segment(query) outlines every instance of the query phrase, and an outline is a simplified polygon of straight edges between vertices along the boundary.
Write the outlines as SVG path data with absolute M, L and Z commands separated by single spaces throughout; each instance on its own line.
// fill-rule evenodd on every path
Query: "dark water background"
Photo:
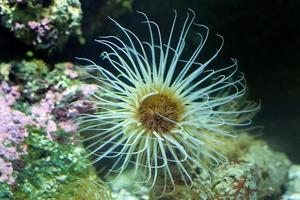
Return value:
M 169 30 L 170 23 L 173 18 L 172 9 L 177 9 L 179 17 L 184 19 L 188 8 L 193 9 L 197 16 L 197 22 L 208 26 L 212 34 L 221 34 L 225 39 L 225 44 L 220 57 L 224 59 L 233 57 L 238 59 L 241 72 L 245 73 L 250 91 L 250 98 L 254 100 L 260 99 L 263 107 L 254 120 L 254 125 L 261 125 L 265 127 L 263 136 L 275 149 L 286 152 L 293 161 L 300 163 L 300 36 L 300 0 L 228 0 L 224 1 L 216 0 L 142 0 L 137 0 L 133 3 L 133 12 L 124 13 L 116 19 L 124 25 L 135 29 L 135 25 L 142 18 L 134 12 L 138 10 L 148 13 L 149 17 L 160 24 L 161 29 Z M 35 52 L 36 56 L 49 62 L 76 61 L 73 57 L 86 57 L 98 60 L 102 49 L 92 40 L 101 35 L 111 35 L 116 31 L 108 19 L 101 19 L 101 22 L 95 18 L 98 6 L 103 6 L 103 0 L 85 0 L 82 4 L 84 14 L 83 25 L 83 31 L 87 43 L 82 47 L 76 39 L 71 39 L 65 47 L 59 51 L 55 51 L 51 54 L 44 52 Z M 1 37 L 5 37 L 7 42 L 1 42 L 0 55 L 1 60 L 7 61 L 22 57 L 29 48 L 16 40 L 5 30 L 1 27 L 0 32 Z M 103 25 L 92 33 L 86 27 L 91 21 Z M 212 36 L 207 45 L 218 43 Z

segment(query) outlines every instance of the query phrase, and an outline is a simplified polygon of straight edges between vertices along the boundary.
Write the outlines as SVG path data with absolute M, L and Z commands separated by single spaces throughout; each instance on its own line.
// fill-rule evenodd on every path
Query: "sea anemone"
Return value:
M 134 170 L 131 181 L 140 181 L 147 184 L 151 189 L 159 179 L 166 186 L 175 186 L 178 180 L 187 185 L 192 185 L 193 173 L 218 165 L 227 159 L 219 150 L 222 145 L 222 141 L 216 138 L 228 136 L 234 137 L 233 127 L 251 124 L 251 120 L 240 120 L 239 116 L 250 113 L 258 108 L 254 107 L 236 110 L 233 103 L 245 94 L 246 86 L 244 75 L 238 71 L 237 60 L 231 59 L 228 65 L 222 68 L 206 69 L 213 64 L 223 45 L 223 38 L 219 35 L 215 36 L 220 40 L 220 46 L 212 56 L 199 62 L 199 55 L 202 51 L 209 35 L 209 29 L 205 26 L 194 23 L 195 15 L 193 11 L 189 10 L 179 32 L 175 30 L 178 25 L 177 14 L 174 10 L 174 17 L 169 34 L 166 41 L 164 41 L 158 25 L 149 19 L 146 14 L 139 12 L 144 18 L 143 24 L 148 28 L 150 38 L 149 42 L 142 42 L 136 34 L 120 25 L 116 20 L 111 19 L 126 38 L 122 40 L 115 36 L 105 36 L 95 40 L 109 49 L 100 55 L 106 61 L 100 66 L 88 59 L 81 59 L 90 63 L 84 67 L 87 71 L 94 70 L 101 75 L 92 75 L 98 82 L 98 89 L 90 100 L 97 108 L 96 113 L 79 116 L 79 121 L 82 128 L 80 132 L 85 134 L 83 141 L 87 142 L 88 156 L 94 155 L 93 164 L 109 158 L 113 163 L 107 173 L 116 175 L 116 178 L 129 168 Z M 198 41 L 190 56 L 185 56 L 186 42 L 193 27 L 199 28 Z

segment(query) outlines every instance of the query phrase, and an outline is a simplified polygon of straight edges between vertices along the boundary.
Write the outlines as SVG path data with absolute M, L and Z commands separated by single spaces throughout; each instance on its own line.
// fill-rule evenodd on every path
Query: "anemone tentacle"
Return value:
M 247 120 L 247 116 L 258 109 L 258 106 L 250 104 L 244 108 L 236 106 L 234 102 L 243 97 L 246 91 L 246 82 L 244 76 L 238 69 L 237 61 L 233 58 L 231 64 L 222 68 L 214 69 L 209 69 L 223 47 L 224 41 L 223 36 L 217 35 L 221 40 L 221 44 L 214 54 L 206 60 L 199 61 L 199 55 L 203 50 L 209 38 L 209 28 L 195 23 L 195 13 L 190 9 L 181 27 L 181 31 L 176 34 L 175 30 L 178 24 L 177 14 L 174 10 L 174 17 L 168 37 L 165 41 L 157 23 L 150 20 L 146 14 L 139 12 L 144 18 L 142 22 L 148 30 L 150 41 L 141 41 L 137 35 L 110 18 L 126 38 L 122 40 L 115 36 L 105 36 L 95 40 L 108 49 L 101 54 L 101 58 L 107 61 L 108 66 L 99 66 L 94 62 L 87 59 L 81 59 L 90 63 L 85 67 L 89 70 L 97 70 L 101 77 L 90 74 L 99 84 L 98 89 L 88 101 L 94 104 L 97 112 L 80 116 L 78 122 L 82 128 L 79 133 L 84 134 L 83 142 L 88 142 L 87 147 L 90 151 L 87 156 L 95 155 L 92 163 L 96 163 L 106 159 L 115 159 L 107 174 L 116 174 L 117 179 L 126 169 L 133 169 L 133 177 L 129 182 L 138 181 L 153 187 L 160 178 L 165 184 L 163 190 L 167 191 L 170 185 L 175 187 L 178 178 L 187 185 L 191 185 L 193 181 L 193 175 L 195 167 L 201 170 L 210 166 L 216 166 L 228 159 L 219 151 L 224 143 L 218 137 L 234 137 L 233 130 L 235 126 L 243 126 L 251 124 L 251 119 Z M 187 39 L 192 27 L 200 28 L 204 34 L 198 33 L 199 41 L 191 55 L 187 58 L 183 57 Z M 144 177 L 137 172 L 142 170 Z

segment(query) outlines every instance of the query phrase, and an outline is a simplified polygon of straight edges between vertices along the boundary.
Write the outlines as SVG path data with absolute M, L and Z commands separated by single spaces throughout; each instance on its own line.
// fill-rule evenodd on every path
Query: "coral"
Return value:
M 4 95 L 0 100 L 4 106 L 1 115 L 2 119 L 1 122 L 7 126 L 2 126 L 1 132 L 4 132 L 9 135 L 13 135 L 6 130 L 12 129 L 7 127 L 8 122 L 13 121 L 13 120 L 19 124 L 11 124 L 14 129 L 24 129 L 24 126 L 29 124 L 44 128 L 49 135 L 60 128 L 68 132 L 74 132 L 76 129 L 76 125 L 70 120 L 77 114 L 84 111 L 86 105 L 80 105 L 80 102 L 71 106 L 67 106 L 73 101 L 76 101 L 83 97 L 92 94 L 94 86 L 86 84 L 79 84 L 80 82 L 75 78 L 79 75 L 73 68 L 72 63 L 64 63 L 58 64 L 51 70 L 49 70 L 47 65 L 40 60 L 13 62 L 7 64 L 2 64 L 2 66 L 10 65 L 11 73 L 7 74 L 13 78 L 12 84 L 21 84 L 11 87 L 5 82 L 3 82 L 0 89 Z M 21 110 L 26 113 L 31 114 L 31 118 L 19 111 L 13 111 L 10 106 Z M 18 90 L 22 84 L 20 93 Z M 19 102 L 15 103 L 17 99 Z
M 19 160 L 22 155 L 26 154 L 26 145 L 22 144 L 23 140 L 27 137 L 28 133 L 25 126 L 30 125 L 33 123 L 31 119 L 23 113 L 19 111 L 12 109 L 11 107 L 15 102 L 19 98 L 20 94 L 17 86 L 9 86 L 6 82 L 2 82 L 0 86 L 0 122 L 0 183 L 6 182 L 10 185 L 14 183 L 13 170 L 12 165 L 12 161 Z
M 38 49 L 47 49 L 59 46 L 66 42 L 70 35 L 75 34 L 80 35 L 81 13 L 81 3 L 77 0 L 67 0 L 39 1 L 31 0 L 27 1 L 7 0 L 0 0 L 0 12 L 2 25 L 12 31 L 16 37 L 27 44 L 31 44 Z
M 56 199 L 54 198 L 49 198 L 60 191 L 61 186 L 69 180 L 69 176 L 76 176 L 76 174 L 80 174 L 87 169 L 87 165 L 82 161 L 78 161 L 85 153 L 84 149 L 71 143 L 62 145 L 55 141 L 48 139 L 45 131 L 32 127 L 29 130 L 30 134 L 25 141 L 28 146 L 28 154 L 24 155 L 22 161 L 22 166 L 20 166 L 20 172 L 16 180 L 17 184 L 16 192 L 13 195 L 18 199 Z M 68 134 L 64 132 L 63 135 Z
M 0 158 L 0 183 L 7 182 L 8 184 L 12 184 L 14 181 L 14 179 L 12 175 L 13 171 L 12 164 L 10 162 L 6 162 Z
M 6 64 L 10 66 L 10 74 L 12 81 L 13 79 L 16 84 L 21 84 L 23 89 L 22 92 L 21 98 L 20 100 L 24 102 L 29 101 L 27 102 L 32 103 L 41 99 L 40 95 L 42 95 L 46 91 L 49 86 L 49 84 L 47 84 L 46 76 L 49 72 L 48 66 L 42 61 L 40 60 L 23 61 L 25 60 L 18 62 L 11 62 Z
M 0 64 L 1 67 L 5 65 L 4 76 L 0 77 L 0 183 L 0 198 L 27 199 L 56 199 L 65 190 L 61 188 L 70 188 L 72 184 L 81 184 L 87 187 L 81 188 L 82 194 L 89 195 L 87 199 L 92 199 L 93 194 L 96 200 L 100 192 L 109 195 L 109 191 L 97 177 L 91 166 L 86 164 L 90 161 L 84 158 L 87 153 L 78 141 L 78 137 L 73 133 L 78 130 L 76 125 L 72 119 L 79 113 L 86 112 L 93 107 L 89 103 L 84 100 L 95 91 L 95 85 L 84 84 L 77 79 L 79 71 L 74 70 L 72 63 L 61 63 L 51 67 L 47 66 L 43 61 L 37 60 L 5 63 Z M 92 193 L 89 189 L 93 188 Z
M 20 99 L 23 103 L 32 104 L 38 102 L 42 99 L 45 98 L 46 94 L 49 89 L 62 92 L 68 88 L 70 89 L 76 85 L 81 84 L 77 78 L 79 72 L 75 71 L 72 63 L 59 63 L 54 66 L 50 66 L 45 63 L 41 60 L 34 59 L 29 61 L 25 61 L 25 60 L 18 62 L 13 61 L 9 63 L 2 63 L 1 67 L 6 75 L 6 77 L 10 76 L 13 84 L 17 84 L 22 85 L 22 94 Z M 10 70 L 11 71 L 4 70 L 8 65 Z M 4 81 L 4 75 L 2 79 Z

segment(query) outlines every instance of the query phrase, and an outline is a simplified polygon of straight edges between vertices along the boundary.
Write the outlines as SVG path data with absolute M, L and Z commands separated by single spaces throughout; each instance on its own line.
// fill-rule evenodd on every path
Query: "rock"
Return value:
M 287 185 L 287 190 L 285 194 L 283 195 L 282 199 L 285 200 L 300 200 L 300 165 L 292 165 L 290 169 L 289 170 L 288 178 L 289 178 Z
M 33 0 L 0 0 L 0 8 L 1 24 L 9 30 L 13 32 L 14 36 L 26 44 L 34 46 L 37 49 L 50 49 L 58 46 L 62 46 L 68 39 L 72 35 L 80 35 L 81 33 L 80 27 L 82 15 L 80 0 L 71 0 L 73 1 L 65 0 L 41 1 L 37 2 Z
M 262 142 L 260 143 L 256 143 L 250 146 L 248 151 L 241 159 L 249 163 L 257 165 L 257 170 L 261 170 L 262 176 L 258 183 L 259 185 L 259 198 L 277 195 L 282 193 L 281 189 L 287 181 L 288 174 L 288 170 L 291 165 L 291 162 L 284 153 L 272 151 L 266 143 Z

